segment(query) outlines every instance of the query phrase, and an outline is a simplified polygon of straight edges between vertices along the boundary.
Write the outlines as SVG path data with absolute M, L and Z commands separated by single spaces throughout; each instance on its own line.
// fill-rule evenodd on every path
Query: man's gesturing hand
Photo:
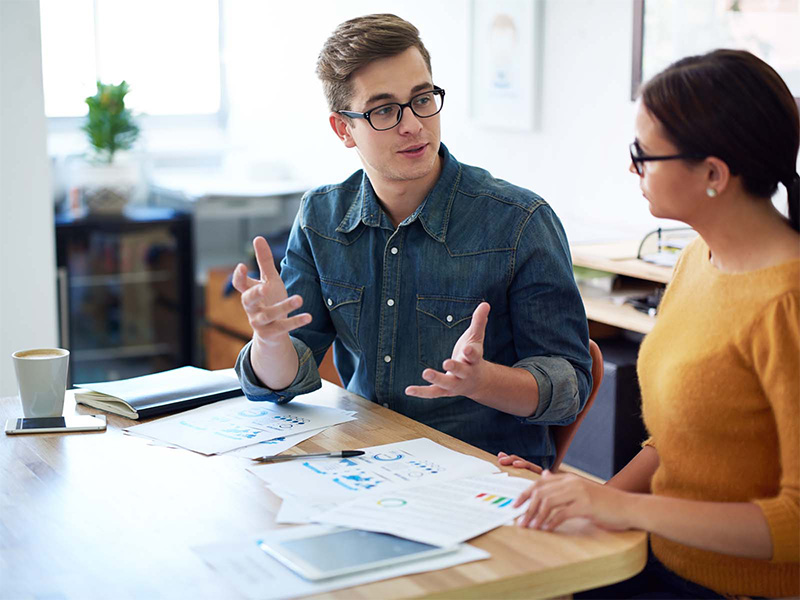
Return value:
M 428 398 L 458 396 L 475 397 L 480 391 L 484 378 L 487 363 L 483 359 L 483 351 L 485 331 L 491 306 L 484 301 L 475 309 L 470 326 L 461 336 L 454 346 L 451 358 L 444 361 L 442 365 L 444 372 L 439 372 L 433 369 L 425 369 L 421 375 L 431 386 L 408 386 L 405 391 L 407 395 Z
M 233 285 L 242 294 L 241 301 L 255 335 L 262 344 L 270 345 L 278 342 L 291 331 L 311 322 L 311 314 L 305 313 L 289 317 L 289 313 L 301 307 L 303 302 L 300 296 L 287 297 L 287 291 L 275 267 L 273 257 L 268 244 L 264 238 L 259 236 L 254 239 L 253 244 L 260 273 L 260 281 L 248 277 L 246 265 L 239 263 L 233 273 Z

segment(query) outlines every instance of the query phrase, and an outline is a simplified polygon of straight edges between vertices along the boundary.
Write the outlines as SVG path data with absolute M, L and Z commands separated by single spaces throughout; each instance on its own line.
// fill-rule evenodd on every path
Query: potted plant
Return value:
M 141 181 L 140 166 L 123 152 L 132 148 L 139 135 L 139 128 L 130 109 L 125 107 L 125 97 L 129 90 L 128 84 L 124 81 L 117 85 L 98 82 L 96 95 L 86 98 L 89 111 L 82 129 L 86 134 L 95 154 L 80 166 L 76 174 L 76 187 L 81 193 L 84 205 L 90 213 L 114 214 L 121 212 Z
M 89 108 L 86 122 L 81 129 L 88 134 L 90 143 L 95 150 L 98 158 L 109 164 L 113 163 L 115 153 L 120 150 L 129 150 L 138 137 L 139 129 L 134 120 L 130 109 L 126 108 L 124 98 L 129 90 L 128 84 L 123 80 L 119 85 L 105 84 L 97 81 L 97 93 L 85 100 Z

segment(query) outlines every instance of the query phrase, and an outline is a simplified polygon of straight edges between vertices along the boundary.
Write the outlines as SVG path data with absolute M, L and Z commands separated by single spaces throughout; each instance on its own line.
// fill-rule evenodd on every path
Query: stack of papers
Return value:
M 526 505 L 514 508 L 514 500 L 532 483 L 527 479 L 507 476 L 491 463 L 450 450 L 428 439 L 421 439 L 364 448 L 365 455 L 356 458 L 306 460 L 251 467 L 250 471 L 266 482 L 270 489 L 284 501 L 275 521 L 285 523 L 324 523 L 392 534 L 435 545 L 454 545 L 510 522 L 525 511 Z
M 268 402 L 253 402 L 242 396 L 234 398 L 147 423 L 125 428 L 126 432 L 207 455 L 227 453 L 247 458 L 276 455 L 333 425 L 355 420 L 355 412 L 294 401 L 280 405 Z

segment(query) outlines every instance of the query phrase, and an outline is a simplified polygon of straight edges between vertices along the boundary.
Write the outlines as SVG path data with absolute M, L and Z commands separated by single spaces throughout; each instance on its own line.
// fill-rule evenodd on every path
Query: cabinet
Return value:
M 123 215 L 74 217 L 62 216 L 56 217 L 56 244 L 58 275 L 60 336 L 62 346 L 71 351 L 70 376 L 72 384 L 137 376 L 193 363 L 194 311 L 194 293 L 191 218 L 172 209 L 143 208 L 127 209 Z

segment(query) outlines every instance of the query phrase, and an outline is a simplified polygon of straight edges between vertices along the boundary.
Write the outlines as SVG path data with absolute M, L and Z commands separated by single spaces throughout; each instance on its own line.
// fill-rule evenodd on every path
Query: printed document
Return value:
M 280 454 L 292 447 L 314 436 L 328 428 L 321 428 L 296 434 L 288 435 L 284 437 L 280 437 L 232 450 L 224 453 L 224 456 L 234 456 L 242 458 L 251 459 Z
M 424 437 L 413 440 L 365 448 L 365 456 L 349 458 L 328 458 L 293 461 L 250 467 L 250 471 L 266 482 L 273 492 L 282 497 L 303 498 L 306 504 L 345 502 L 374 491 L 383 491 L 417 486 L 426 483 L 437 483 L 471 476 L 499 472 L 498 467 L 486 461 L 451 450 Z
M 278 438 L 328 427 L 355 419 L 354 412 L 330 407 L 318 406 L 296 401 L 280 405 L 268 402 L 253 402 L 241 396 L 124 429 L 129 433 L 154 439 L 207 455 L 216 454 Z
M 525 512 L 527 503 L 517 508 L 512 507 L 516 498 L 531 485 L 532 481 L 519 477 L 509 477 L 505 473 L 472 477 L 409 488 L 389 490 L 382 493 L 372 493 L 342 504 L 315 517 L 316 522 L 386 533 L 434 545 L 451 546 L 467 540 L 505 524 Z

